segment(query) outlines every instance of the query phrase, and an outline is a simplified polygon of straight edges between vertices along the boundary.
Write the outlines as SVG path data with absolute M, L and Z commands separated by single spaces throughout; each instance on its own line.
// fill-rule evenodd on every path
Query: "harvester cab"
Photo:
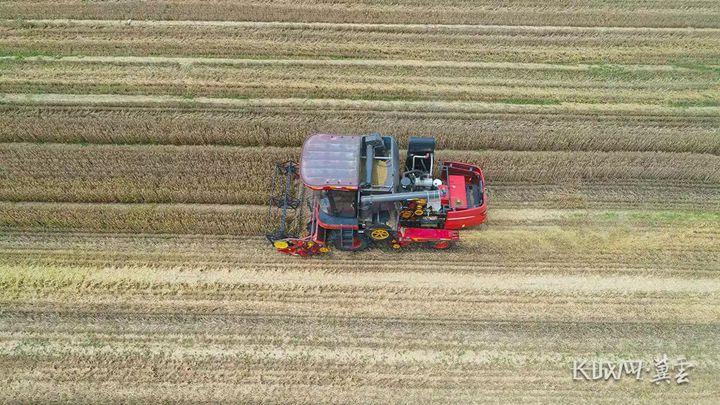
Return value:
M 439 249 L 447 248 L 459 238 L 458 230 L 485 222 L 487 207 L 487 199 L 483 174 L 479 167 L 465 163 L 445 162 L 435 168 L 435 139 L 410 137 L 406 157 L 401 167 L 399 146 L 394 138 L 377 134 L 354 136 L 316 134 L 309 137 L 303 145 L 300 163 L 286 162 L 276 165 L 268 216 L 271 232 L 266 236 L 278 251 L 292 255 L 307 256 L 335 249 L 353 251 L 362 250 L 370 244 L 384 244 L 396 249 L 415 243 L 425 243 Z

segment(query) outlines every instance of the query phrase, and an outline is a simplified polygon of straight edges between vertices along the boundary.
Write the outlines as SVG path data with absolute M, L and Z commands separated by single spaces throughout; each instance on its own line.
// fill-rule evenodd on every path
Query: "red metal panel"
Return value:
M 484 202 L 481 206 L 465 210 L 448 212 L 445 224 L 445 229 L 461 229 L 467 227 L 478 225 L 484 222 L 486 218 L 487 208 L 486 204 Z
M 463 209 L 467 208 L 467 191 L 466 186 L 465 177 L 461 175 L 450 175 L 448 179 L 449 192 L 450 206 L 453 210 L 458 209 Z
M 398 234 L 400 241 L 404 240 L 416 242 L 448 240 L 455 240 L 459 239 L 459 235 L 457 231 L 446 229 L 422 228 L 400 228 L 399 235 Z

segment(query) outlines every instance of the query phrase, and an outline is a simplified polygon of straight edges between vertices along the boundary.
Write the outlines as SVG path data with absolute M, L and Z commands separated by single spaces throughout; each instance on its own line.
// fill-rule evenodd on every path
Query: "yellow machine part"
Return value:
M 383 228 L 376 228 L 378 229 L 373 229 L 370 234 L 370 237 L 374 240 L 379 241 L 384 240 L 390 237 L 390 235 L 389 231 Z

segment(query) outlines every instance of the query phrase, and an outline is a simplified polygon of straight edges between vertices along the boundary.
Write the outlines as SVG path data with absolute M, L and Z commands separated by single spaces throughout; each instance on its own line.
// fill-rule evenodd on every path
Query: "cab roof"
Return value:
M 358 189 L 360 182 L 362 136 L 335 135 L 329 134 L 314 134 L 307 139 L 303 146 L 300 165 L 300 174 L 305 185 L 313 189 L 332 188 L 343 188 Z

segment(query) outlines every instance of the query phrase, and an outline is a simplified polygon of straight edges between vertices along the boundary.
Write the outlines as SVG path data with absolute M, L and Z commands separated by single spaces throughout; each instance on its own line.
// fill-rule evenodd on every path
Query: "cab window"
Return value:
M 356 216 L 355 204 L 357 192 L 341 190 L 324 190 L 321 195 L 320 204 L 320 209 L 326 214 L 338 217 L 351 218 L 355 218 Z

